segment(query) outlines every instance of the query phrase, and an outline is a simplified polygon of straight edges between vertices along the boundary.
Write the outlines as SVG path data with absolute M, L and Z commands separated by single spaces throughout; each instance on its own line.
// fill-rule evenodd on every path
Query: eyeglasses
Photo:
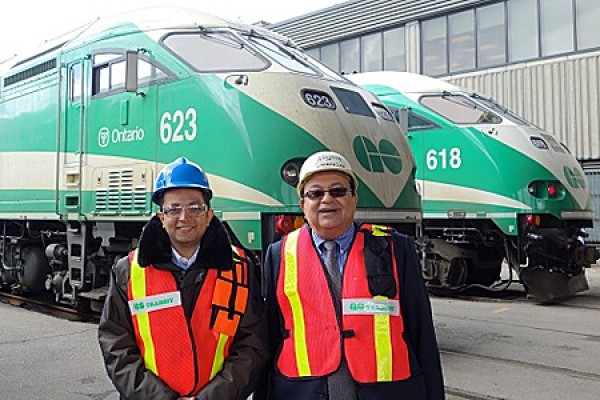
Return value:
M 185 209 L 186 214 L 190 216 L 195 217 L 199 216 L 207 212 L 209 208 L 207 204 L 192 204 L 186 206 L 176 205 L 172 205 L 164 207 L 162 211 L 165 215 L 172 217 L 179 217 Z
M 352 192 L 350 188 L 342 187 L 335 187 L 328 190 L 317 189 L 308 191 L 304 193 L 303 197 L 307 197 L 312 200 L 322 199 L 325 195 L 325 193 L 330 193 L 331 197 L 337 198 L 344 197 L 348 192 Z

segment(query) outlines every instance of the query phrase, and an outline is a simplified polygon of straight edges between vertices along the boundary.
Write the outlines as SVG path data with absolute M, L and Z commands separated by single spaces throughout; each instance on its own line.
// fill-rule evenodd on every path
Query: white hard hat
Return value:
M 299 178 L 299 182 L 297 186 L 297 194 L 301 197 L 306 182 L 313 174 L 320 172 L 336 171 L 344 173 L 352 180 L 353 188 L 356 189 L 358 185 L 357 180 L 347 159 L 337 153 L 329 151 L 325 151 L 321 152 L 318 152 L 307 158 L 300 169 Z

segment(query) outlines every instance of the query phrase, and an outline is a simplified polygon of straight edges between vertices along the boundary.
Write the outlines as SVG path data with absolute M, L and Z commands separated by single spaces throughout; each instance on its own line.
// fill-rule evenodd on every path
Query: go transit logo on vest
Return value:
M 136 315 L 143 312 L 151 312 L 181 305 L 181 301 L 180 292 L 170 292 L 146 297 L 139 299 L 135 299 L 128 302 L 131 314 Z
M 563 169 L 564 175 L 570 186 L 576 189 L 578 188 L 585 189 L 586 185 L 585 179 L 577 169 L 572 169 L 567 166 L 566 165 Z
M 401 157 L 397 149 L 388 139 L 381 139 L 378 146 L 365 136 L 357 136 L 353 142 L 353 149 L 356 156 L 361 165 L 368 171 L 376 173 L 383 173 L 386 167 L 392 174 L 399 174 L 402 169 L 402 162 Z

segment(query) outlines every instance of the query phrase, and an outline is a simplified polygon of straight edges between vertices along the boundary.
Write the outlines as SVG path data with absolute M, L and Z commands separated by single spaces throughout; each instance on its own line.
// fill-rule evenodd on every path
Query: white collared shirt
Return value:
M 180 255 L 175 249 L 176 248 L 172 248 L 172 262 L 179 267 L 184 270 L 187 270 L 195 261 L 198 255 L 199 250 L 199 246 L 198 246 L 193 255 L 189 259 Z

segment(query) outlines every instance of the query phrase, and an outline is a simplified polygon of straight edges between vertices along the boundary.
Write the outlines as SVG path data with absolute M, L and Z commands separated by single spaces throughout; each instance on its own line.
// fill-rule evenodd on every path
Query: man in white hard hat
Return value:
M 443 377 L 429 300 L 412 240 L 387 227 L 365 224 L 359 226 L 353 222 L 358 202 L 358 181 L 348 161 L 342 155 L 332 152 L 319 152 L 306 159 L 300 171 L 297 189 L 307 224 L 270 246 L 265 257 L 265 291 L 270 333 L 270 347 L 274 358 L 270 369 L 254 398 L 258 400 L 294 400 L 298 399 L 361 400 L 442 400 L 444 396 Z

